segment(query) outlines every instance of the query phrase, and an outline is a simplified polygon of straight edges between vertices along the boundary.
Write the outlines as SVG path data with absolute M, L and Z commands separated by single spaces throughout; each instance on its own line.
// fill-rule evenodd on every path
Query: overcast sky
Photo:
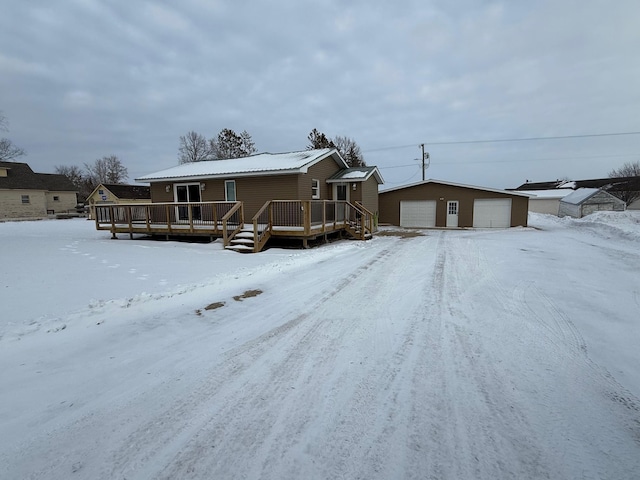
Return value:
M 388 188 L 421 180 L 419 144 L 424 143 L 432 161 L 425 177 L 489 187 L 512 188 L 528 180 L 605 178 L 611 169 L 640 158 L 640 134 L 529 141 L 440 144 L 450 142 L 640 132 L 640 3 L 636 0 L 467 1 L 275 0 L 270 2 L 183 0 L 179 2 L 66 0 L 0 1 L 0 109 L 9 122 L 9 132 L 1 133 L 29 153 L 20 159 L 40 173 L 53 172 L 56 165 L 83 165 L 103 156 L 117 154 L 129 171 L 129 180 L 177 164 L 178 137 L 193 129 L 210 139 L 224 128 L 250 132 L 259 152 L 285 152 L 306 149 L 308 134 L 314 127 L 330 136 L 345 135 L 359 143 L 367 163 L 379 167 Z

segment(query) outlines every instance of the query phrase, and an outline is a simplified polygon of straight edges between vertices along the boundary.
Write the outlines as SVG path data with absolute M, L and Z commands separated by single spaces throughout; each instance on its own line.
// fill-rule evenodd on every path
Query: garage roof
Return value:
M 491 188 L 469 185 L 462 184 L 438 180 L 433 179 L 429 179 L 424 181 L 398 187 L 383 190 L 379 192 L 381 194 L 422 185 L 431 184 L 447 185 L 450 186 L 484 191 L 497 193 L 514 196 L 525 197 L 531 197 L 523 192 L 509 191 Z

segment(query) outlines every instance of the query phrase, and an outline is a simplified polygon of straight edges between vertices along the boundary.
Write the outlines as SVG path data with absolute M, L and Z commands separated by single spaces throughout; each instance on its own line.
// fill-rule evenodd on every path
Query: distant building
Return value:
M 95 206 L 98 205 L 126 203 L 151 203 L 151 198 L 150 187 L 138 185 L 110 184 L 99 184 L 87 198 L 87 202 L 90 209 L 90 218 L 95 218 Z
M 68 178 L 63 175 L 34 173 L 27 163 L 9 162 L 0 162 L 0 220 L 7 219 L 27 219 L 44 218 L 48 216 L 71 212 L 75 212 L 75 208 L 77 204 L 77 189 Z
M 569 180 L 559 180 L 544 182 L 527 182 L 512 190 L 531 193 L 539 198 L 546 197 L 548 200 L 555 196 L 559 206 L 560 199 L 564 197 L 567 192 L 581 188 L 592 188 L 601 189 L 626 202 L 627 204 L 627 209 L 636 210 L 640 209 L 640 177 L 636 176 L 630 177 L 610 177 L 597 179 L 577 180 L 573 181 Z M 537 200 L 532 196 L 532 201 L 528 202 L 530 211 L 539 211 L 538 208 L 546 208 L 542 206 L 550 202 Z M 628 199 L 638 197 L 629 202 Z M 539 213 L 552 213 L 544 211 Z M 554 196 L 553 191 L 557 192 Z
M 559 216 L 570 216 L 576 218 L 581 218 L 594 212 L 599 211 L 624 211 L 626 206 L 625 202 L 601 189 L 595 188 L 579 188 L 563 198 L 560 202 L 559 212 Z

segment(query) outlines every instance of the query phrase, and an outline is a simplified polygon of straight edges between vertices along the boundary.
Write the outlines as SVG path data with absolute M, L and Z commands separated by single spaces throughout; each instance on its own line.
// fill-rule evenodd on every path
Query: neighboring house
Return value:
M 197 162 L 184 164 L 137 178 L 136 182 L 150 182 L 152 202 L 243 201 L 245 218 L 249 221 L 269 200 L 345 200 L 353 203 L 360 202 L 374 214 L 378 211 L 377 185 L 384 183 L 377 167 L 349 168 L 335 148 L 276 154 L 264 153 L 242 158 Z
M 560 202 L 559 213 L 560 217 L 569 216 L 576 218 L 581 218 L 596 211 L 624 211 L 626 206 L 625 202 L 607 192 L 602 189 L 594 188 L 579 188 L 563 198 Z
M 516 191 L 534 191 L 557 190 L 564 189 L 575 190 L 581 188 L 595 188 L 602 189 L 620 199 L 627 201 L 630 195 L 637 198 L 627 204 L 627 209 L 640 209 L 640 177 L 635 176 L 631 177 L 611 177 L 596 179 L 578 180 L 574 181 L 566 180 L 558 180 L 546 182 L 527 182 L 514 189 Z M 535 204 L 530 203 L 530 208 Z
M 0 162 L 0 219 L 18 219 L 41 218 L 52 215 L 70 212 L 74 212 L 77 204 L 77 188 L 63 175 L 34 173 L 27 163 L 9 162 Z
M 529 198 L 529 212 L 558 215 L 559 211 L 560 201 L 566 196 L 572 193 L 574 190 L 567 188 L 558 188 L 560 189 L 538 190 L 529 190 L 522 192 L 532 196 Z
M 148 186 L 115 184 L 99 184 L 87 198 L 87 202 L 90 208 L 90 218 L 95 218 L 95 205 L 127 203 L 147 203 L 151 202 L 150 188 Z
M 445 182 L 432 179 L 413 184 L 381 191 L 379 195 L 380 215 L 380 222 L 405 227 L 427 228 L 432 227 L 450 227 L 502 228 L 527 225 L 527 218 L 529 197 L 524 193 Z

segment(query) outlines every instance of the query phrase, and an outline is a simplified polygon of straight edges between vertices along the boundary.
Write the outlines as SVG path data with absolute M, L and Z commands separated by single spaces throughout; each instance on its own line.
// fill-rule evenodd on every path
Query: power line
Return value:
M 520 160 L 478 160 L 460 161 L 432 162 L 433 165 L 454 165 L 467 164 L 490 163 L 521 163 L 546 161 L 567 160 L 572 160 L 594 158 L 634 157 L 640 156 L 640 154 L 618 154 L 614 155 L 597 155 L 573 157 L 562 157 L 540 158 L 535 158 Z M 416 166 L 416 162 L 411 164 L 398 165 L 386 166 L 388 167 L 381 166 L 377 167 L 381 170 L 397 168 L 402 168 Z
M 537 137 L 514 138 L 508 139 L 476 140 L 468 140 L 432 142 L 422 142 L 427 146 L 439 145 L 475 144 L 486 143 L 519 142 L 532 141 L 569 139 L 582 138 L 592 138 L 617 136 L 640 135 L 640 131 L 636 132 L 623 132 L 605 133 L 559 136 Z M 368 153 L 389 150 L 408 148 L 417 146 L 415 144 L 408 145 L 394 146 L 384 147 L 363 151 L 363 153 Z

